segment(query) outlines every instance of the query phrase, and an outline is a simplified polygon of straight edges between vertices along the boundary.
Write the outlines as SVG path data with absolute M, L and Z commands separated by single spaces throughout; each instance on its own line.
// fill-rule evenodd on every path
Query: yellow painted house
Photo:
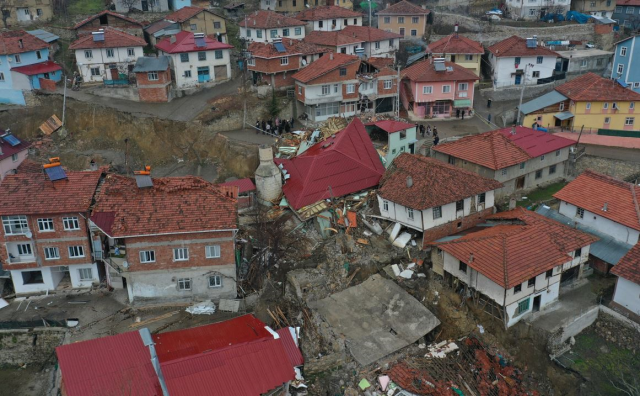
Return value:
M 557 87 L 555 90 L 522 105 L 519 111 L 524 115 L 523 126 L 562 129 L 579 131 L 583 127 L 587 130 L 596 130 L 600 129 L 613 130 L 640 131 L 640 110 L 636 111 L 636 107 L 640 105 L 640 94 L 621 86 L 613 80 L 604 78 L 592 73 L 587 73 L 583 75 Z
M 480 76 L 481 58 L 484 53 L 484 48 L 482 44 L 461 35 L 455 33 L 429 44 L 428 49 L 435 58 L 444 57 L 446 61 L 450 61 L 474 72 L 475 76 Z

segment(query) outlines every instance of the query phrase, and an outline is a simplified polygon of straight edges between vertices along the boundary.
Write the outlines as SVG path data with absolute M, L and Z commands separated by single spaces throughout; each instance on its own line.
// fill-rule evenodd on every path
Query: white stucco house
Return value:
M 545 79 L 553 77 L 556 64 L 556 59 L 561 56 L 557 53 L 539 45 L 536 38 L 523 38 L 516 36 L 512 36 L 489 47 L 488 48 L 489 54 L 488 58 L 491 66 L 492 77 L 494 88 L 498 88 L 516 85 L 537 85 L 539 79 Z
M 505 328 L 512 326 L 529 313 L 540 311 L 559 298 L 561 282 L 581 277 L 583 268 L 588 259 L 590 246 L 597 238 L 522 208 L 517 208 L 511 211 L 498 213 L 487 218 L 487 222 L 479 231 L 456 235 L 434 243 L 436 249 L 431 250 L 434 272 L 442 271 L 445 278 L 454 279 L 461 283 L 464 288 L 493 306 L 503 321 Z
M 261 10 L 246 15 L 238 24 L 240 28 L 240 38 L 244 39 L 250 42 L 272 42 L 276 39 L 282 39 L 286 38 L 301 39 L 305 39 L 305 27 L 306 23 L 297 19 L 285 16 L 272 11 Z
M 636 244 L 618 263 L 611 271 L 611 273 L 618 276 L 613 298 L 613 302 L 615 307 L 632 313 L 637 319 L 640 315 L 640 244 Z
M 402 35 L 366 26 L 348 26 L 343 29 L 341 33 L 347 36 L 362 40 L 364 43 L 364 56 L 368 58 L 371 57 L 380 57 L 395 58 L 395 55 L 399 48 L 400 39 L 404 38 Z
M 306 23 L 306 28 L 307 32 L 314 31 L 338 31 L 343 29 L 348 26 L 362 26 L 362 20 L 363 14 L 358 12 L 334 5 L 328 5 L 309 8 L 297 14 L 295 18 Z
M 404 153 L 395 158 L 383 177 L 378 190 L 378 200 L 380 216 L 411 230 L 422 232 L 423 248 L 429 242 L 473 227 L 494 212 L 494 191 L 502 186 L 498 181 L 484 177 L 428 157 Z
M 138 57 L 144 56 L 143 47 L 147 44 L 143 39 L 113 28 L 106 27 L 90 34 L 84 35 L 70 45 L 69 49 L 74 51 L 78 70 L 85 82 L 103 82 L 108 85 L 128 85 L 128 75 L 132 70 Z
M 171 68 L 174 72 L 177 89 L 187 89 L 213 85 L 229 80 L 231 76 L 230 51 L 234 47 L 210 38 L 201 33 L 182 31 L 174 36 L 167 37 L 159 42 L 156 46 L 160 55 L 170 56 L 171 62 Z

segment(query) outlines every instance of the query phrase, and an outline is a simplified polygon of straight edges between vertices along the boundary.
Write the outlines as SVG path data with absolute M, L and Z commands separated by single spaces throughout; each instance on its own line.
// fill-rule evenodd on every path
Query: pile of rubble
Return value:
M 632 351 L 635 355 L 636 351 L 640 351 L 640 338 L 637 330 L 631 327 L 624 326 L 621 322 L 602 313 L 599 317 L 593 327 L 595 333 L 607 341 L 615 344 L 620 347 Z

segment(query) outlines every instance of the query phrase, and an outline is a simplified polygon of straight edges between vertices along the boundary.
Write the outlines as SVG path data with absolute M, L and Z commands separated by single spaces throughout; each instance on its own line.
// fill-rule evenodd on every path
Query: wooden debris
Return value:
M 365 245 L 369 245 L 369 241 L 366 239 L 362 238 L 358 238 L 357 240 L 357 244 L 358 243 Z
M 153 318 L 129 325 L 129 328 L 136 328 L 161 320 L 166 319 L 174 315 L 179 313 L 179 311 L 173 311 Z

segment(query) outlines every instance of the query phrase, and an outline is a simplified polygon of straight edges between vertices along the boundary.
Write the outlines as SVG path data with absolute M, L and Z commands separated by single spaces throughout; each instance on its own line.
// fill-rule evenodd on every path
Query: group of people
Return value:
M 275 120 L 271 119 L 267 120 L 256 120 L 255 126 L 256 130 L 256 134 L 262 132 L 262 134 L 271 134 L 279 136 L 283 133 L 288 133 L 292 131 L 294 127 L 294 120 L 293 116 L 290 120 L 277 118 L 276 116 Z
M 437 128 L 436 126 L 433 127 L 433 131 L 430 125 L 425 126 L 421 124 L 416 124 L 417 129 L 423 139 L 427 136 L 431 136 L 433 133 L 433 144 L 434 146 L 438 144 L 439 142 L 439 138 Z

